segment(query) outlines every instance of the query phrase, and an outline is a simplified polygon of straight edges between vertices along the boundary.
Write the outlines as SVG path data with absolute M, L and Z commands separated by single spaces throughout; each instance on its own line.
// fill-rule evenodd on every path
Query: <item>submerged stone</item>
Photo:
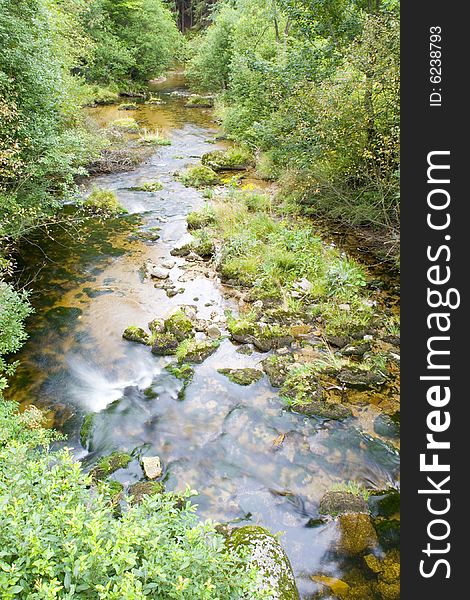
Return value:
M 369 515 L 362 513 L 346 513 L 339 516 L 338 521 L 340 536 L 337 545 L 338 552 L 350 556 L 361 554 L 366 550 L 376 547 L 378 542 L 376 533 Z
M 247 386 L 251 384 L 260 380 L 263 376 L 263 372 L 259 370 L 253 368 L 233 369 L 227 368 L 218 369 L 218 372 L 228 377 L 232 382 L 240 385 Z
M 345 384 L 350 387 L 360 389 L 364 389 L 370 387 L 380 386 L 384 384 L 387 378 L 386 375 L 380 372 L 370 370 L 370 371 L 352 367 L 344 367 L 337 373 L 337 377 L 340 382 Z
M 344 491 L 329 491 L 320 499 L 319 512 L 321 514 L 335 517 L 341 514 L 350 513 L 369 513 L 368 503 L 362 496 Z
M 245 526 L 234 531 L 230 537 L 228 543 L 233 548 L 246 547 L 249 551 L 249 564 L 254 565 L 261 574 L 261 579 L 259 590 L 270 590 L 273 600 L 299 600 L 299 594 L 290 562 L 284 550 L 278 540 L 264 528 L 257 526 Z
M 398 438 L 400 434 L 400 427 L 390 416 L 385 414 L 377 415 L 373 425 L 375 433 L 382 436 L 394 438 Z

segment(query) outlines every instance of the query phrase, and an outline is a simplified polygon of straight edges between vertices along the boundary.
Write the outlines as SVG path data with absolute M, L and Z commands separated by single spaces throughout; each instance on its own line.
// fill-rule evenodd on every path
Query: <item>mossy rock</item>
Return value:
M 323 400 L 312 400 L 309 402 L 300 404 L 292 403 L 291 407 L 294 411 L 307 416 L 315 417 L 334 420 L 342 420 L 352 416 L 352 412 L 350 408 L 338 402 L 331 402 Z
M 124 110 L 129 111 L 136 110 L 138 109 L 138 105 L 134 103 L 123 103 L 118 106 L 118 110 Z
M 209 167 L 215 171 L 241 170 L 245 170 L 253 166 L 253 160 L 250 152 L 240 148 L 232 148 L 226 151 L 217 150 L 204 154 L 201 160 L 202 164 Z
M 136 120 L 132 118 L 122 118 L 114 120 L 110 123 L 110 127 L 115 129 L 120 130 L 127 132 L 136 132 L 139 130 L 139 126 Z
M 163 184 L 159 181 L 155 181 L 151 182 L 146 182 L 139 186 L 128 188 L 132 191 L 136 191 L 147 192 L 151 193 L 160 191 L 164 189 L 164 188 Z
M 183 363 L 179 365 L 171 364 L 166 366 L 165 369 L 178 379 L 188 384 L 192 379 L 194 375 L 194 369 L 188 364 Z
M 154 391 L 155 390 L 151 387 L 147 387 L 143 392 L 143 396 L 144 395 L 146 399 L 151 400 L 158 398 L 158 393 Z
M 183 382 L 183 386 L 181 388 L 178 393 L 178 400 L 184 400 L 186 392 L 187 387 L 191 382 L 193 378 L 194 374 L 194 369 L 188 364 L 184 363 L 182 364 L 173 364 L 167 365 L 166 370 L 176 377 L 178 379 Z
M 196 187 L 196 188 L 216 185 L 220 183 L 220 179 L 216 172 L 209 167 L 202 165 L 197 165 L 188 169 L 180 175 L 181 182 L 187 187 Z
M 281 395 L 287 402 L 291 409 L 299 413 L 310 416 L 328 419 L 341 420 L 352 416 L 352 412 L 350 408 L 337 401 L 326 399 L 322 386 L 315 371 L 307 366 L 304 366 L 291 370 L 284 382 L 281 389 Z
M 362 357 L 365 353 L 371 351 L 371 346 L 370 342 L 364 341 L 355 341 L 347 345 L 341 349 L 341 354 L 344 356 Z
M 123 338 L 129 341 L 140 343 L 145 345 L 149 345 L 151 340 L 150 335 L 143 329 L 139 327 L 133 326 L 128 326 L 124 331 L 122 335 Z
M 219 340 L 203 340 L 189 339 L 180 343 L 176 352 L 179 363 L 201 363 L 216 351 L 220 344 Z
M 92 479 L 96 481 L 103 480 L 105 479 L 115 472 L 120 469 L 126 468 L 133 458 L 128 454 L 120 451 L 116 451 L 111 454 L 100 459 L 96 465 L 90 472 Z
M 276 324 L 262 326 L 247 319 L 237 319 L 229 322 L 228 329 L 233 340 L 239 343 L 249 343 L 254 345 L 256 349 L 262 352 L 267 352 L 273 349 L 278 349 L 282 347 L 288 346 L 294 341 L 294 337 L 289 333 L 288 329 Z
M 142 502 L 143 498 L 146 496 L 151 496 L 161 494 L 164 492 L 164 485 L 160 482 L 148 481 L 143 482 L 138 482 L 130 486 L 128 490 L 128 494 L 132 497 L 131 504 L 136 505 Z
M 263 372 L 257 369 L 251 368 L 233 369 L 227 368 L 218 369 L 218 372 L 228 377 L 229 380 L 239 385 L 247 386 L 251 384 L 260 380 L 263 376 Z
M 152 353 L 159 356 L 167 356 L 176 354 L 178 347 L 180 343 L 174 334 L 166 332 L 153 335 L 152 340 Z
M 294 361 L 292 355 L 288 354 L 283 356 L 277 355 L 272 355 L 265 359 L 262 363 L 263 368 L 272 386 L 278 388 L 282 387 L 289 373 L 289 370 Z
M 387 378 L 383 373 L 371 370 L 366 370 L 354 367 L 344 367 L 336 375 L 339 381 L 352 388 L 359 389 L 366 389 L 383 385 L 386 382 Z
M 249 564 L 255 567 L 261 574 L 261 579 L 259 590 L 270 590 L 273 600 L 299 600 L 299 594 L 290 562 L 284 550 L 278 540 L 267 530 L 258 526 L 245 526 L 234 531 L 227 542 L 230 547 L 236 549 L 246 547 L 249 551 Z
M 399 600 L 400 596 L 400 556 L 398 550 L 392 550 L 386 554 L 383 560 L 381 560 L 373 554 L 365 555 L 364 561 L 368 568 L 377 576 L 377 581 L 376 590 L 383 600 Z
M 191 253 L 192 249 L 192 243 L 188 243 L 178 248 L 173 248 L 170 252 L 171 257 L 172 256 L 181 257 L 185 257 L 189 255 Z
M 360 555 L 365 551 L 376 547 L 378 542 L 376 533 L 369 515 L 362 513 L 345 513 L 338 516 L 338 523 L 340 534 L 337 544 L 337 551 L 342 554 L 349 556 Z
M 193 323 L 182 309 L 177 309 L 169 318 L 165 320 L 164 327 L 166 333 L 172 335 L 180 342 L 193 335 Z
M 341 514 L 350 513 L 368 513 L 369 509 L 367 501 L 362 496 L 343 491 L 329 491 L 321 499 L 319 507 L 319 513 L 323 515 L 327 515 L 335 517 Z
M 124 487 L 121 483 L 115 480 L 108 480 L 106 481 L 102 480 L 97 482 L 97 487 L 99 492 L 105 494 L 110 497 L 110 505 L 115 505 L 119 503 L 122 498 L 122 494 Z
M 82 424 L 80 431 L 80 442 L 83 448 L 90 450 L 92 445 L 90 444 L 94 425 L 95 413 L 91 413 L 86 415 Z
M 201 235 L 196 241 L 191 243 L 191 250 L 196 254 L 202 258 L 208 258 L 212 257 L 215 253 L 215 245 L 213 239 L 208 235 Z

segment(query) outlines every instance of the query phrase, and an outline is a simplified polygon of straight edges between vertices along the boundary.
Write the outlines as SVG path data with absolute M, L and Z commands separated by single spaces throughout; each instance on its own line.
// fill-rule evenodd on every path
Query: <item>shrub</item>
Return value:
M 89 493 L 91 481 L 67 451 L 55 453 L 37 453 L 25 444 L 16 443 L 0 450 L 0 541 L 1 547 L 0 594 L 5 600 L 17 598 L 100 598 L 108 600 L 126 598 L 179 598 L 183 600 L 261 598 L 255 590 L 257 573 L 244 567 L 245 560 L 242 552 L 226 547 L 222 536 L 216 533 L 213 524 L 199 522 L 194 508 L 187 500 L 190 492 L 185 494 L 182 507 L 180 498 L 172 494 L 145 496 L 139 504 L 125 508 L 120 518 L 116 518 L 112 505 L 113 487 L 104 483 L 99 485 L 99 492 Z
M 93 190 L 84 203 L 85 207 L 98 211 L 114 214 L 127 212 L 120 204 L 115 191 L 95 188 Z
M 219 178 L 216 172 L 209 167 L 202 165 L 196 165 L 198 166 L 191 167 L 181 174 L 180 179 L 183 184 L 188 187 L 201 187 L 215 185 L 220 182 Z

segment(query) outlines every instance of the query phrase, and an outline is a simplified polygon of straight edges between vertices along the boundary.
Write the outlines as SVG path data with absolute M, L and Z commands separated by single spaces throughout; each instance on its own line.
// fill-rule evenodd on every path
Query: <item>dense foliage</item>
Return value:
M 217 92 L 219 96 L 219 112 L 226 130 L 231 137 L 262 153 L 258 170 L 266 176 L 279 177 L 284 185 L 284 195 L 309 214 L 322 213 L 355 225 L 370 225 L 388 231 L 390 238 L 394 238 L 398 224 L 399 114 L 399 43 L 398 10 L 395 3 L 325 0 L 237 0 L 233 2 L 219 2 L 213 22 L 202 37 L 192 42 L 193 54 L 187 71 L 192 84 L 200 90 Z
M 109 85 L 117 89 L 130 88 L 144 84 L 152 77 L 160 75 L 175 57 L 181 44 L 181 38 L 170 10 L 159 0 L 0 0 L 0 239 L 17 238 L 39 224 L 56 210 L 61 200 L 73 190 L 74 179 L 95 154 L 100 142 L 86 125 L 85 118 L 79 109 L 94 90 L 89 84 Z
M 123 507 L 121 516 L 117 515 L 111 499 L 112 489 L 105 484 L 98 489 L 90 490 L 93 481 L 67 451 L 53 452 L 35 450 L 35 446 L 47 443 L 47 434 L 40 426 L 40 413 L 35 409 L 18 416 L 14 404 L 0 400 L 0 423 L 3 427 L 0 442 L 0 593 L 3 599 L 25 598 L 46 600 L 76 598 L 143 600 L 149 598 L 166 598 L 190 600 L 268 598 L 269 594 L 262 595 L 256 591 L 257 573 L 246 567 L 242 553 L 226 547 L 223 537 L 215 532 L 213 524 L 200 522 L 188 500 L 166 493 L 144 498 L 138 505 Z

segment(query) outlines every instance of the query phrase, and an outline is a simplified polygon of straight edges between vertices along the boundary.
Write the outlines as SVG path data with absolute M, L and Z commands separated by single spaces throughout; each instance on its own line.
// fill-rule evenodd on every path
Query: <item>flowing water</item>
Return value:
M 320 571 L 338 577 L 343 566 L 329 550 L 338 535 L 335 522 L 317 523 L 319 498 L 335 483 L 353 479 L 377 490 L 398 484 L 398 452 L 388 443 L 371 435 L 354 419 L 343 423 L 311 419 L 285 410 L 282 400 L 265 378 L 247 387 L 238 386 L 216 371 L 223 367 L 256 367 L 264 354 L 240 355 L 231 341 L 225 340 L 216 353 L 195 368 L 195 375 L 182 402 L 177 396 L 182 384 L 164 368 L 173 358 L 153 356 L 147 347 L 122 340 L 122 331 L 131 324 L 145 327 L 153 318 L 166 316 L 182 303 L 196 306 L 200 317 L 220 323 L 227 308 L 237 313 L 237 307 L 210 270 L 197 268 L 178 257 L 170 276 L 183 291 L 172 298 L 143 277 L 141 268 L 146 260 L 158 261 L 170 257 L 170 250 L 188 239 L 185 216 L 205 203 L 201 193 L 178 182 L 173 174 L 198 161 L 202 154 L 223 146 L 213 138 L 219 133 L 210 110 L 184 108 L 184 83 L 176 74 L 155 90 L 166 103 L 160 106 L 141 105 L 136 112 L 122 113 L 114 105 L 89 110 L 100 125 L 130 115 L 150 129 L 159 128 L 173 145 L 158 148 L 148 162 L 133 171 L 96 177 L 89 184 L 114 190 L 130 215 L 108 220 L 77 223 L 74 232 L 56 227 L 50 235 L 27 243 L 21 250 L 25 277 L 37 291 L 32 299 L 37 312 L 29 321 L 30 337 L 19 357 L 21 365 L 8 393 L 24 404 L 33 403 L 45 410 L 51 424 L 67 434 L 67 444 L 86 466 L 115 449 L 161 457 L 167 490 L 180 490 L 189 485 L 200 492 L 196 499 L 201 517 L 227 522 L 261 524 L 282 535 L 282 541 L 295 570 L 302 595 L 306 598 L 318 588 L 309 576 Z M 85 414 L 97 413 L 90 453 L 80 447 L 79 434 Z M 118 471 L 114 477 L 126 485 L 143 477 L 137 457 L 126 470 Z M 165 188 L 157 193 L 135 192 L 128 189 L 158 178 Z M 146 241 L 144 232 L 153 232 L 159 227 L 160 240 Z M 280 448 L 273 443 L 280 434 L 286 435 Z

